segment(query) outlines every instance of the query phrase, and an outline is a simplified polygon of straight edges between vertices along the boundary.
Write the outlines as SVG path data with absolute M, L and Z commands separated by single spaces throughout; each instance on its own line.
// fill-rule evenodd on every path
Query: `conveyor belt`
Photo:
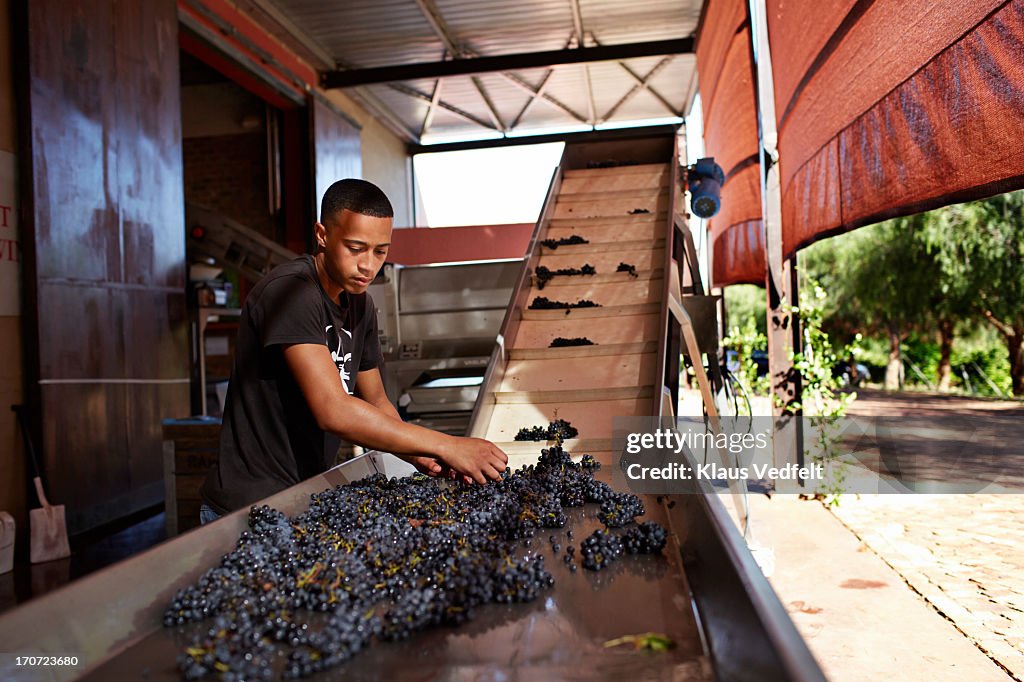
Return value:
M 611 463 L 611 417 L 652 415 L 660 395 L 659 341 L 663 340 L 667 219 L 672 206 L 672 170 L 669 157 L 666 162 L 591 169 L 560 169 L 552 185 L 544 215 L 538 225 L 521 286 L 506 317 L 501 358 L 483 386 L 470 432 L 493 441 L 508 452 L 516 466 L 536 458 L 537 450 L 512 441 L 515 434 L 522 426 L 544 425 L 556 418 L 569 420 L 586 442 L 566 444 L 570 447 L 586 446 L 595 457 Z M 538 297 L 571 303 L 587 298 L 601 307 L 564 310 L 539 310 L 528 307 Z M 537 268 L 580 269 L 586 264 L 597 270 L 595 275 L 555 276 L 542 285 L 532 274 Z M 596 345 L 559 348 L 548 348 L 554 338 L 588 337 Z M 587 243 L 549 247 L 544 242 L 574 236 L 585 238 Z M 635 267 L 634 273 L 616 271 L 621 262 Z
M 307 679 L 316 680 L 345 680 L 350 679 L 455 681 L 468 679 L 573 680 L 586 681 L 595 679 L 696 681 L 713 679 L 687 590 L 681 564 L 658 557 L 632 557 L 599 574 L 580 569 L 572 574 L 560 557 L 553 556 L 548 538 L 551 533 L 564 539 L 564 530 L 539 532 L 530 549 L 545 555 L 545 565 L 555 578 L 555 586 L 530 604 L 480 606 L 477 618 L 457 628 L 430 628 L 401 643 L 376 643 L 347 663 Z M 159 629 L 84 678 L 96 682 L 137 679 L 145 669 L 151 681 L 179 679 L 173 662 L 184 641 L 170 630 Z M 666 634 L 677 645 L 660 657 L 625 648 L 604 648 L 603 643 L 614 638 L 651 631 Z M 568 528 L 573 528 L 577 543 L 602 524 L 581 509 L 568 510 Z M 651 517 L 667 525 L 666 513 L 653 498 L 645 501 L 651 506 Z M 599 477 L 610 483 L 609 472 Z

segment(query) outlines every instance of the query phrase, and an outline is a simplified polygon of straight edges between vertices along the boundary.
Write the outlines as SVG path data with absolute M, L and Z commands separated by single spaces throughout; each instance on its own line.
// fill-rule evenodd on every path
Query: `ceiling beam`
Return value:
M 666 135 L 675 137 L 677 130 L 677 125 L 659 125 L 633 128 L 548 134 L 526 135 L 447 143 L 441 143 L 425 145 L 419 144 L 409 144 L 406 148 L 410 155 L 476 149 L 481 149 L 540 144 L 554 142 L 578 143 L 643 138 Z
M 667 56 L 661 60 L 649 71 L 647 75 L 639 79 L 639 82 L 635 85 L 598 120 L 601 123 L 608 121 L 619 109 L 623 105 L 629 101 L 634 96 L 641 91 L 649 88 L 649 81 L 672 60 L 674 56 Z
M 488 129 L 498 130 L 495 126 L 488 122 L 468 112 L 446 102 L 438 98 L 436 106 L 441 108 L 453 114 L 462 119 L 476 124 Z M 406 85 L 398 83 L 391 83 L 388 87 L 407 96 L 433 104 L 434 100 L 433 96 Z
M 575 33 L 577 40 L 576 49 L 585 47 L 585 35 L 582 16 L 582 12 L 579 0 L 570 0 Z M 592 82 L 588 64 L 584 64 L 582 69 L 586 91 L 588 110 L 588 121 L 592 126 L 596 124 L 596 108 L 594 98 Z
M 589 47 L 506 55 L 478 57 L 445 61 L 348 70 L 336 70 L 321 74 L 321 85 L 328 89 L 408 80 L 438 78 L 461 75 L 551 67 L 562 65 L 692 53 L 694 49 L 694 38 L 689 38 Z
M 435 112 L 440 102 L 442 83 L 442 79 L 436 79 L 432 96 L 419 133 L 419 140 L 428 132 L 429 128 L 432 123 Z
M 637 83 L 640 86 L 661 102 L 662 104 L 673 116 L 680 117 L 684 117 L 684 112 L 677 111 L 668 100 L 649 83 L 650 78 L 663 66 L 668 62 L 664 60 L 655 67 L 655 70 L 646 77 L 642 77 L 631 68 L 624 61 L 619 61 L 618 65 L 628 73 Z M 592 33 L 591 38 L 597 46 L 601 44 Z
M 433 0 L 416 0 L 417 6 L 435 34 L 442 42 L 446 49 L 454 58 L 459 59 L 463 57 L 465 52 L 463 46 L 458 43 Z M 507 129 L 500 115 L 479 77 L 472 77 L 472 83 L 486 106 L 488 114 L 495 129 L 505 134 Z M 438 77 L 437 84 L 441 83 L 442 78 Z

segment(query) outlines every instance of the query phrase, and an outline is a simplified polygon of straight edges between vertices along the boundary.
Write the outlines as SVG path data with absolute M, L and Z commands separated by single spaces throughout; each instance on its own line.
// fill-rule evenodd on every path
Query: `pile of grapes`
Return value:
M 223 680 L 269 679 L 284 659 L 283 677 L 296 679 L 341 664 L 375 641 L 403 640 L 422 628 L 438 625 L 455 625 L 471 620 L 481 604 L 531 601 L 554 583 L 541 555 L 526 548 L 539 530 L 561 528 L 568 522 L 564 508 L 600 503 L 600 517 L 610 525 L 630 524 L 627 532 L 600 530 L 582 541 L 579 552 L 585 569 L 600 570 L 625 553 L 659 553 L 665 544 L 665 530 L 653 523 L 632 523 L 645 510 L 636 496 L 618 494 L 592 474 L 599 465 L 589 454 L 576 464 L 560 446 L 543 450 L 537 465 L 530 465 L 487 485 L 464 485 L 418 476 L 397 480 L 377 475 L 311 496 L 309 510 L 293 519 L 267 506 L 251 508 L 248 531 L 242 533 L 235 548 L 194 584 L 179 591 L 165 611 L 164 626 L 175 627 L 202 621 L 177 661 L 186 680 L 218 673 Z M 574 572 L 576 549 L 570 544 L 563 558 Z
M 596 345 L 593 341 L 586 337 L 575 337 L 571 338 L 559 337 L 555 337 L 549 344 L 549 348 L 555 348 L 581 346 Z
M 528 305 L 529 309 L 541 310 L 552 309 L 566 309 L 594 307 L 601 307 L 601 305 L 587 299 L 582 299 L 575 303 L 570 303 L 561 301 L 551 300 L 545 297 L 538 296 Z
M 587 244 L 591 242 L 579 235 L 572 235 L 572 236 L 556 239 L 546 239 L 541 241 L 541 244 L 551 250 L 556 250 L 559 246 L 576 245 Z
M 587 276 L 596 274 L 596 269 L 591 264 L 585 264 L 580 268 L 561 268 L 553 271 L 545 266 L 538 266 L 535 271 L 535 277 L 538 290 L 542 290 L 551 279 L 556 276 Z
M 617 267 L 616 272 L 627 272 L 632 278 L 637 278 L 638 276 L 635 265 L 622 262 L 621 261 Z
M 575 438 L 578 434 L 578 430 L 567 421 L 562 419 L 555 419 L 546 426 L 542 426 L 526 427 L 520 428 L 513 441 L 555 441 L 560 444 L 565 440 Z

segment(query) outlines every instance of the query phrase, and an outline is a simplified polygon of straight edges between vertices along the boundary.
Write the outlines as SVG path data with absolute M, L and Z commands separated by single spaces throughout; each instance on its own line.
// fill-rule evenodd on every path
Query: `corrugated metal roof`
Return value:
M 466 57 L 551 51 L 577 46 L 573 0 L 357 0 L 344 2 L 325 0 L 261 0 L 270 4 L 303 35 L 296 36 L 347 69 L 436 62 L 444 58 L 449 40 Z M 682 112 L 694 83 L 695 57 L 678 54 L 663 64 L 661 57 L 562 66 L 513 72 L 442 78 L 440 102 L 429 115 L 428 138 L 481 137 L 581 124 L 592 126 L 607 121 L 659 119 Z M 627 44 L 687 37 L 695 33 L 704 0 L 578 0 L 584 46 Z M 433 94 L 437 79 L 367 86 L 409 130 L 422 131 L 431 107 L 428 97 Z M 532 93 L 543 85 L 543 94 L 531 103 Z

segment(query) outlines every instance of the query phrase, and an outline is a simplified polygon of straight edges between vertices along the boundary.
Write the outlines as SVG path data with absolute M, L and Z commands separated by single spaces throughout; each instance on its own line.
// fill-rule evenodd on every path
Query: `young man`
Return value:
M 320 222 L 315 225 L 316 251 L 275 268 L 252 289 L 243 307 L 222 427 L 219 460 L 201 488 L 203 522 L 251 504 L 332 467 L 340 439 L 402 456 L 430 475 L 449 473 L 480 483 L 499 478 L 507 463 L 507 455 L 487 440 L 454 437 L 402 422 L 385 393 L 379 369 L 381 358 L 374 303 L 366 291 L 386 258 L 391 238 L 393 210 L 382 190 L 364 180 L 348 179 L 334 183 L 323 196 Z

